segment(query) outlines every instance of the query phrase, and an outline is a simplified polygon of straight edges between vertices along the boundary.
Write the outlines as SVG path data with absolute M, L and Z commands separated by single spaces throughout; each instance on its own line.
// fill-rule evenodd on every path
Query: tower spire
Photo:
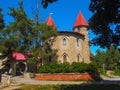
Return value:
M 83 26 L 89 27 L 88 26 L 88 24 L 85 19 L 80 10 L 78 14 L 78 15 L 74 24 L 73 29 L 76 27 Z
M 53 13 L 50 13 L 48 18 L 46 22 L 46 25 L 52 26 L 54 29 L 58 29 L 57 28 L 51 16 Z

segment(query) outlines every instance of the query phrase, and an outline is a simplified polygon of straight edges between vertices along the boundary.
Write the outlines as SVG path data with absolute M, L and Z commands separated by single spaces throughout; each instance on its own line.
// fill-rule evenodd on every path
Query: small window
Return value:
M 77 57 L 77 62 L 81 62 L 82 60 L 82 58 L 80 54 L 78 54 Z
M 78 26 L 78 32 L 80 32 L 80 26 Z
M 63 45 L 66 45 L 66 39 L 64 37 L 63 41 Z
M 79 46 L 79 39 L 77 39 L 77 46 Z

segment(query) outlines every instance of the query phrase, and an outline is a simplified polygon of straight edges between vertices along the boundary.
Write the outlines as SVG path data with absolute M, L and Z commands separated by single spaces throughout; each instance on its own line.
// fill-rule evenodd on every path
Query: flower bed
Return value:
M 87 73 L 78 74 L 72 73 L 74 74 L 68 73 L 63 73 L 65 74 L 58 73 L 60 74 L 36 74 L 35 77 L 36 80 L 55 80 L 68 81 L 75 81 L 73 80 L 82 81 L 86 81 L 93 80 L 92 76 L 91 75 Z

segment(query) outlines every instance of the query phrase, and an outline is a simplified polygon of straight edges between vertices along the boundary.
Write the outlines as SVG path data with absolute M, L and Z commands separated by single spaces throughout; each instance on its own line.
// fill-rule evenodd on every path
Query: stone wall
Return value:
M 1 76 L 1 88 L 8 86 L 9 86 L 12 81 L 12 80 L 11 76 L 3 74 Z

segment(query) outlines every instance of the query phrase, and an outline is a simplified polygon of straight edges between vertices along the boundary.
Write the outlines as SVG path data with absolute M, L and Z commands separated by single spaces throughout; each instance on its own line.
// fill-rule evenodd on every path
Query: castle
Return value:
M 73 27 L 73 32 L 65 31 L 58 31 L 58 35 L 54 38 L 54 43 L 53 41 L 52 49 L 55 50 L 53 49 L 57 50 L 57 53 L 56 53 L 58 57 L 57 58 L 57 62 L 63 63 L 64 62 L 68 62 L 70 63 L 75 62 L 79 62 L 90 63 L 90 52 L 88 40 L 88 24 L 84 18 L 81 12 L 79 12 Z M 22 69 L 23 71 L 27 71 L 27 68 L 28 66 L 26 62 L 27 58 L 26 57 L 23 53 L 15 52 L 10 56 L 8 61 L 9 61 L 8 65 L 10 70 L 9 69 L 9 73 L 12 69 L 13 75 L 16 74 L 17 69 Z M 51 26 L 57 30 L 57 28 L 51 16 L 49 16 L 46 22 L 47 25 Z
M 70 62 L 68 63 L 77 62 L 82 62 L 89 63 L 90 61 L 90 52 L 88 38 L 88 24 L 85 19 L 81 12 L 79 12 L 73 27 L 73 32 L 65 31 L 58 31 L 58 33 L 57 37 L 56 37 L 52 47 L 53 49 L 57 49 L 58 50 L 57 53 L 57 57 L 58 55 L 57 61 L 62 63 L 65 62 Z M 53 28 L 57 28 L 51 16 L 49 16 L 46 22 L 46 24 L 53 27 Z

